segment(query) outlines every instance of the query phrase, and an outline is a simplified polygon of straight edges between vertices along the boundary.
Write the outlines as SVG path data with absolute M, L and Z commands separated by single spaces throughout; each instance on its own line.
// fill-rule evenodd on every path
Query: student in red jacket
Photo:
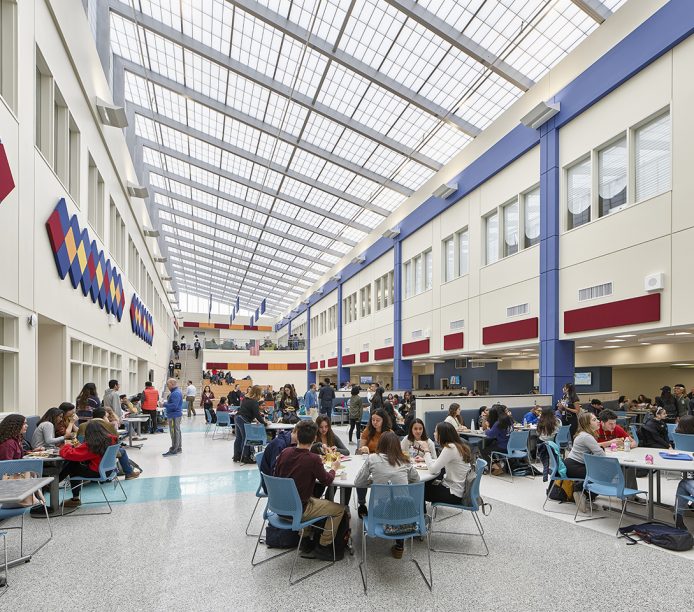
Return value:
M 97 420 L 92 420 L 87 425 L 85 432 L 85 441 L 76 447 L 66 444 L 60 449 L 60 456 L 66 460 L 59 477 L 60 481 L 69 476 L 79 476 L 93 478 L 99 478 L 99 466 L 102 458 L 108 447 L 118 442 L 117 438 L 108 432 L 103 423 Z M 73 494 L 72 500 L 65 500 L 65 506 L 74 507 L 81 505 L 80 496 L 81 488 L 77 481 L 71 481 L 71 487 Z

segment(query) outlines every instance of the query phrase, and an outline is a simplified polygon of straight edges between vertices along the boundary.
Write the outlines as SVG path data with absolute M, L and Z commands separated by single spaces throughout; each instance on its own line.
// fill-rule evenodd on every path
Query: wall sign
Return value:
M 133 294 L 130 307 L 130 314 L 132 330 L 136 335 L 150 345 L 152 345 L 154 331 L 153 320 L 152 316 L 142 303 L 137 295 Z
M 61 198 L 46 223 L 47 232 L 60 279 L 64 279 L 69 274 L 73 288 L 80 286 L 84 296 L 89 295 L 95 304 L 98 300 L 99 307 L 116 316 L 119 322 L 122 319 L 125 303 L 122 279 L 117 269 L 98 247 L 96 241 L 90 241 L 88 229 L 81 229 L 76 215 L 69 217 L 65 199 Z

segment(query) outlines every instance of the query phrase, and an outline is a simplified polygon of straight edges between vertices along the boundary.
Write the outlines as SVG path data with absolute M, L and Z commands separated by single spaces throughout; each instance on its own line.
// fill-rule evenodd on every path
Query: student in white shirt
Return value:
M 194 403 L 196 396 L 196 387 L 193 385 L 191 380 L 188 381 L 188 386 L 186 390 L 187 414 L 188 417 L 191 417 L 191 413 L 192 411 L 192 416 L 196 416 L 196 412 L 194 407 Z
M 461 441 L 460 437 L 454 426 L 449 423 L 443 422 L 437 424 L 434 437 L 441 448 L 441 452 L 435 461 L 429 451 L 425 451 L 425 462 L 430 473 L 439 474 L 445 467 L 445 475 L 438 485 L 436 481 L 428 481 L 425 485 L 425 501 L 458 504 L 462 504 L 462 498 L 465 492 L 466 477 L 471 469 L 472 454 L 468 445 Z
M 433 459 L 437 457 L 435 445 L 433 441 L 427 435 L 423 420 L 416 418 L 411 421 L 406 437 L 401 440 L 401 447 L 404 453 L 413 455 L 416 462 L 420 462 L 424 460 L 425 450 L 429 452 Z
M 470 430 L 463 423 L 460 414 L 461 409 L 460 405 L 456 403 L 452 403 L 449 408 L 449 414 L 443 421 L 451 425 L 455 428 L 457 432 L 466 432 Z

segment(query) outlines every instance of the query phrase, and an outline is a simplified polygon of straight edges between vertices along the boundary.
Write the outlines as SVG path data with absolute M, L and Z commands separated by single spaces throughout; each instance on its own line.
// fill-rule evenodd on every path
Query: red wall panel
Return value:
M 444 350 L 449 351 L 447 350 L 464 349 L 464 332 L 460 332 L 446 335 L 443 337 Z
M 288 363 L 287 365 L 287 369 L 290 370 L 306 370 L 306 364 L 304 363 Z
M 336 367 L 338 362 L 337 356 L 333 358 L 329 358 L 327 362 L 328 367 Z
M 320 360 L 320 369 L 324 369 L 325 367 L 325 360 Z
M 384 347 L 375 349 L 374 354 L 374 360 L 380 360 L 393 359 L 394 353 L 394 349 L 391 345 L 390 347 Z
M 343 366 L 355 364 L 356 362 L 356 354 L 351 354 L 347 355 L 343 355 L 342 358 L 342 362 Z
M 526 319 L 497 325 L 489 326 L 483 328 L 483 343 L 484 345 L 521 340 L 537 338 L 538 334 L 538 317 Z
M 365 363 L 369 361 L 369 351 L 362 351 L 364 352 L 360 352 L 360 363 Z
M 269 364 L 265 363 L 249 363 L 248 365 L 248 369 L 251 370 L 269 370 Z
M 661 293 L 654 293 L 634 298 L 626 299 L 589 307 L 581 308 L 564 312 L 564 332 L 569 333 L 623 326 L 649 322 L 659 321 L 661 317 L 660 308 Z
M 310 363 L 310 369 L 313 370 L 317 370 L 318 368 L 318 361 L 314 361 Z
M 430 349 L 430 340 L 427 338 L 402 344 L 402 356 L 405 357 L 429 353 Z

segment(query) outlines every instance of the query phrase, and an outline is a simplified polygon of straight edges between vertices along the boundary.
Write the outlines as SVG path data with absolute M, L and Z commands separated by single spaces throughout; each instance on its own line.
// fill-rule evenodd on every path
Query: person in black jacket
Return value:
M 656 406 L 665 408 L 667 415 L 667 421 L 671 423 L 675 423 L 677 419 L 678 411 L 675 398 L 671 392 L 671 386 L 665 386 L 661 387 L 661 395 L 655 398 Z
M 250 463 L 254 462 L 250 457 L 249 447 L 244 446 L 245 440 L 245 424 L 255 421 L 267 425 L 268 423 L 260 411 L 260 401 L 262 397 L 262 390 L 260 386 L 254 385 L 241 403 L 234 420 L 235 426 L 235 437 L 233 462 Z
M 333 402 L 335 398 L 335 392 L 330 383 L 330 379 L 326 378 L 324 383 L 321 387 L 318 394 L 319 408 L 320 414 L 325 414 L 330 420 L 332 412 Z
M 240 406 L 241 402 L 241 393 L 238 385 L 236 385 L 233 390 L 228 393 L 227 398 L 230 406 Z
M 670 444 L 667 425 L 667 413 L 666 409 L 661 407 L 656 410 L 655 416 L 647 421 L 641 426 L 639 434 L 640 440 L 640 446 L 644 447 L 661 448 L 666 449 L 670 448 Z
M 379 386 L 375 391 L 371 399 L 370 412 L 372 415 L 375 411 L 384 409 L 384 404 L 383 393 L 385 392 L 384 388 Z

